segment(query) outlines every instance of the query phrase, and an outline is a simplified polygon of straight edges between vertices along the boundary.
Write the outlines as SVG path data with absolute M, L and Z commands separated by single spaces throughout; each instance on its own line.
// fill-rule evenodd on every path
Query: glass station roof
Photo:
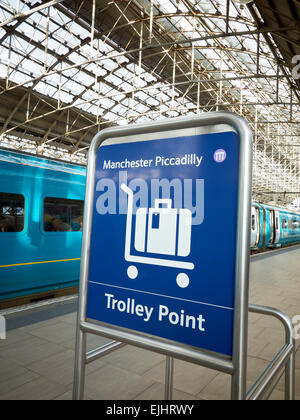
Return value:
M 291 70 L 275 41 L 274 34 L 284 30 L 279 24 L 273 28 L 266 27 L 258 7 L 254 4 L 248 7 L 226 0 L 118 0 L 107 2 L 101 0 L 59 1 L 0 0 L 0 94 L 2 98 L 0 109 L 0 146 L 14 148 L 83 163 L 92 137 L 98 130 L 110 125 L 122 125 L 211 111 L 226 110 L 243 115 L 249 122 L 254 133 L 253 152 L 253 198 L 260 201 L 289 204 L 296 200 L 300 177 L 300 93 Z

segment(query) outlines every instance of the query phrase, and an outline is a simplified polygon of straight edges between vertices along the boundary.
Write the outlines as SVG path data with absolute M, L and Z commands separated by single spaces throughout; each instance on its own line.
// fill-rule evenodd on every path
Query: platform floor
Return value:
M 8 331 L 6 340 L 0 340 L 0 400 L 18 400 L 69 400 L 72 395 L 75 331 L 75 304 L 69 304 L 42 311 L 11 318 L 7 321 Z M 126 346 L 87 366 L 85 399 L 118 400 L 160 400 L 164 398 L 164 375 L 165 357 L 154 353 Z M 300 314 L 300 248 L 251 261 L 250 280 L 250 303 L 260 304 L 275 307 L 285 312 L 291 317 Z M 173 399 L 179 400 L 230 399 L 230 376 L 184 362 L 175 360 Z M 279 321 L 266 316 L 250 314 L 249 322 L 248 372 L 247 383 L 250 387 L 284 343 L 284 333 Z M 296 398 L 300 400 L 300 338 L 296 342 L 297 349 L 296 358 Z M 89 335 L 88 342 L 88 349 L 92 349 L 109 341 L 103 338 Z M 282 379 L 270 399 L 284 399 Z

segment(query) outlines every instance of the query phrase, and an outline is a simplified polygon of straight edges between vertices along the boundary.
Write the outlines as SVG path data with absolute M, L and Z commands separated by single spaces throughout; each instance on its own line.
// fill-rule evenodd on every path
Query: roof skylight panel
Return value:
M 44 95 L 49 96 L 53 96 L 57 90 L 57 86 L 53 86 L 44 80 L 41 80 L 35 87 L 36 90 L 43 93 Z
M 100 109 L 96 104 L 92 103 L 91 102 L 89 109 L 88 107 L 88 112 L 95 116 L 100 116 L 101 109 L 100 111 Z
M 116 51 L 113 48 L 102 40 L 99 40 L 99 50 L 103 55 L 107 55 L 111 53 L 113 53 Z
M 126 95 L 121 93 L 117 90 L 110 87 L 108 92 L 107 97 L 114 100 L 115 101 L 119 102 L 125 98 L 126 96 Z M 93 87 L 93 88 L 99 95 L 99 91 L 101 94 L 101 98 L 104 97 L 102 90 L 102 81 L 97 88 Z
M 215 6 L 216 11 L 220 12 L 224 15 L 226 15 L 226 11 L 227 7 L 226 6 L 226 2 L 222 1 L 224 0 L 219 0 Z
M 88 44 L 84 43 L 85 44 L 79 44 L 78 47 L 78 54 L 79 54 L 85 59 L 89 58 L 89 59 L 93 57 L 94 59 L 98 54 L 94 47 L 91 48 L 91 44 L 89 42 Z
M 182 30 L 184 26 L 185 25 L 180 23 L 185 19 L 181 16 L 179 14 L 178 16 L 174 15 L 169 18 L 169 21 L 173 24 L 171 25 L 172 29 L 171 31 L 173 35 L 178 35 L 178 37 L 180 37 L 180 33 L 178 34 L 178 28 L 179 26 Z
M 77 104 L 76 107 L 88 113 L 92 114 L 91 111 L 91 110 L 94 105 L 88 102 L 85 102 L 81 99 L 80 99 Z
M 117 115 L 116 114 L 112 112 L 109 112 L 105 114 L 105 119 L 109 121 L 113 121 L 112 122 L 116 120 Z M 128 125 L 128 120 L 127 123 Z
M 51 18 L 51 14 L 48 20 L 48 17 L 44 16 L 43 28 L 44 28 L 49 31 L 47 32 L 53 35 L 54 34 L 55 34 L 59 27 L 59 26 L 55 21 Z M 53 10 L 53 8 L 50 9 Z
M 84 28 L 78 24 L 74 21 L 70 21 L 66 26 L 66 30 L 67 30 L 73 34 L 78 40 L 79 37 L 79 40 L 82 39 L 86 38 L 90 36 L 90 32 L 89 32 Z
M 165 94 L 161 91 L 159 95 L 160 102 L 161 101 L 166 102 L 170 101 L 171 98 L 169 98 L 171 97 Z
M 132 82 L 132 83 L 135 89 L 141 88 L 141 89 L 145 87 L 146 85 L 147 87 L 147 83 L 140 77 L 137 76 L 133 77 Z
M 252 37 L 243 37 L 243 44 L 245 48 L 249 51 L 254 52 L 252 53 L 257 53 L 257 40 Z M 261 43 L 260 45 L 260 51 L 261 49 Z
M 184 31 L 189 32 L 192 34 L 195 29 L 195 27 L 193 23 L 191 23 L 190 19 L 189 19 L 185 17 L 181 17 L 183 18 L 179 18 L 178 22 L 177 27 L 181 27 Z
M 80 97 L 81 97 L 82 100 L 88 103 L 89 102 L 91 103 L 97 101 L 99 97 L 98 96 L 94 91 L 90 89 L 85 89 L 87 90 L 84 90 Z M 104 105 L 103 106 L 104 108 Z
M 0 31 L 0 38 L 2 38 L 6 33 L 6 32 L 1 26 Z
M 18 27 L 18 31 L 22 33 L 28 35 L 26 36 L 30 37 L 32 36 L 35 29 L 32 24 L 29 24 L 29 21 L 23 21 Z
M 15 68 L 17 68 L 23 62 L 24 58 L 24 56 L 23 56 L 17 52 L 13 50 L 11 50 L 9 54 L 9 65 L 10 69 Z M 30 66 L 31 68 L 31 65 Z
M 177 11 L 177 9 L 171 1 L 167 0 L 155 0 L 154 2 L 159 8 L 159 9 L 165 13 L 176 13 Z
M 118 68 L 119 67 L 117 63 L 113 60 L 108 58 L 103 58 L 105 59 L 101 60 L 102 64 L 103 67 L 109 71 L 112 71 Z
M 202 50 L 203 54 L 207 57 L 205 58 L 209 58 L 209 60 L 218 60 L 220 59 L 220 55 L 217 53 L 215 49 L 207 48 L 203 48 Z
M 101 93 L 101 96 L 104 96 L 109 94 L 112 89 L 110 86 L 105 83 L 105 82 L 102 81 L 101 80 L 99 89 Z
M 83 85 L 86 87 L 88 86 L 92 86 L 95 82 L 95 77 L 91 76 L 93 75 L 91 73 L 90 75 L 85 72 L 81 71 L 79 71 L 74 78 L 74 80 Z
M 27 26 L 24 25 L 24 28 L 23 33 L 27 36 L 29 40 L 33 40 L 36 42 L 42 42 L 44 41 L 46 36 L 45 34 L 44 27 L 39 27 L 34 20 L 27 19 L 29 20 L 26 21 L 30 24 Z
M 125 55 L 121 55 L 116 57 L 114 58 L 116 59 L 114 59 L 118 65 L 119 66 L 125 63 L 128 63 L 129 61 L 129 60 Z
M 86 62 L 86 58 L 77 52 L 75 52 L 77 51 L 73 52 L 68 56 L 68 60 L 72 61 L 72 62 L 77 64 L 79 67 L 81 63 L 85 63 Z
M 178 2 L 176 2 L 177 8 L 179 12 L 185 12 L 185 13 L 189 12 L 189 9 L 180 1 Z
M 67 16 L 63 13 L 57 9 L 55 8 L 50 8 L 53 9 L 51 17 L 54 18 L 58 25 L 62 26 L 67 24 L 73 21 Z
M 146 115 L 142 115 L 137 118 L 136 121 L 140 123 L 145 123 L 149 122 L 153 120 L 153 118 L 150 118 L 148 114 Z
M 8 19 L 9 19 L 14 15 L 15 11 L 16 10 L 7 10 L 7 5 L 6 8 L 1 7 L 1 5 L 0 4 L 1 9 L 0 7 L 0 21 L 3 22 L 7 20 Z
M 16 11 L 14 12 L 20 13 L 24 13 L 30 9 L 31 5 L 29 3 L 28 5 L 28 0 L 22 1 L 14 0 L 12 1 L 10 0 L 5 1 Z
M 144 74 L 143 72 L 143 77 L 146 82 L 148 83 L 153 82 L 157 82 L 157 77 L 149 72 L 145 72 Z
M 119 118 L 118 117 L 115 121 L 115 122 L 117 125 L 122 126 L 127 125 L 128 123 L 127 119 Z
M 68 83 L 67 87 L 68 91 L 74 96 L 80 96 L 85 90 L 85 88 L 81 85 L 75 82 L 72 83 L 72 87 L 71 90 Z
M 126 69 L 132 74 L 137 73 L 139 70 L 139 66 L 137 64 L 130 62 L 126 65 Z
M 132 85 L 124 81 L 123 80 L 120 84 L 120 78 L 119 80 L 118 78 L 119 82 L 117 85 L 114 86 L 119 86 L 119 89 L 124 92 L 131 92 L 133 88 Z
M 96 63 L 96 65 L 94 62 L 90 62 L 92 63 L 84 64 L 84 69 L 92 74 L 94 74 L 95 78 L 104 76 L 108 74 L 108 71 Z M 82 76 L 82 72 L 80 70 L 80 77 Z
M 70 49 L 80 45 L 80 40 L 71 33 L 68 31 L 62 28 L 60 28 L 51 35 L 50 39 L 55 39 L 58 43 L 67 46 L 69 50 Z
M 239 21 L 235 21 L 231 20 L 230 24 L 233 31 L 242 32 L 248 32 L 249 30 L 249 29 L 248 25 Z
M 214 32 L 215 33 L 222 33 L 226 32 L 226 24 L 225 20 L 219 19 L 210 18 L 209 20 L 207 19 L 208 22 L 213 26 Z
M 47 82 L 53 85 L 53 86 L 57 86 L 58 88 L 60 81 L 59 74 L 57 73 L 52 73 L 50 74 L 45 78 L 46 82 Z
M 240 66 L 247 71 L 254 72 L 256 72 L 256 65 L 248 54 L 239 52 L 238 51 L 237 56 L 239 63 Z
M 145 93 L 146 92 L 142 90 L 135 93 L 136 98 L 137 96 L 140 100 L 144 101 L 147 101 L 149 99 L 149 95 Z
M 76 80 L 77 76 L 78 77 L 80 81 L 81 74 L 80 70 L 76 68 L 68 68 L 63 71 L 64 76 L 73 80 Z
M 5 47 L 2 45 L 0 45 L 0 63 L 5 63 L 7 65 L 9 61 L 8 59 L 9 55 L 9 50 Z M 5 71 L 6 72 L 2 74 L 4 74 L 7 72 Z
M 10 74 L 9 77 L 10 81 L 15 83 L 17 84 L 21 84 L 26 87 L 28 85 L 32 83 L 32 79 L 31 75 L 26 74 L 22 68 L 23 67 L 18 67 L 18 68 L 13 70 Z
M 66 54 L 69 50 L 68 46 L 67 46 L 62 43 L 58 41 L 53 38 L 49 37 L 47 42 L 48 42 L 47 48 L 56 54 L 60 54 L 62 55 Z
M 173 89 L 168 86 L 165 86 L 163 90 L 165 94 L 169 96 L 170 97 L 175 98 L 181 95 L 180 94 L 180 93 L 174 89 Z
M 144 105 L 136 101 L 133 102 L 135 102 L 134 107 L 135 111 L 142 114 L 143 113 L 145 113 L 149 111 L 149 107 L 147 107 Z
M 168 111 L 165 113 L 170 117 L 176 117 L 180 115 L 179 112 L 172 110 Z
M 60 76 L 59 80 L 59 84 L 60 88 L 63 88 L 68 91 L 74 96 L 73 91 L 75 80 L 74 80 Z M 75 88 L 76 90 L 76 86 L 75 84 Z
M 7 65 L 0 57 L 0 72 L 1 78 L 5 76 L 3 75 L 6 75 L 7 71 Z
M 115 105 L 115 101 L 108 98 L 103 98 L 99 99 L 101 100 L 101 107 L 106 108 L 104 109 L 109 109 L 113 107 Z
M 105 80 L 115 86 L 119 86 L 121 83 L 122 82 L 121 88 L 123 87 L 123 83 L 121 79 L 115 75 L 113 74 L 108 74 L 105 78 Z
M 51 56 L 48 52 L 48 54 L 45 54 L 45 51 L 38 48 L 32 48 L 32 49 L 30 52 L 30 59 L 32 56 L 32 61 L 36 63 L 38 63 L 44 67 L 45 63 L 48 64 L 46 62 L 48 57 L 52 57 Z
M 243 47 L 242 43 L 241 42 L 241 38 L 237 36 L 233 35 L 231 36 L 226 38 L 227 42 L 229 42 L 232 48 L 237 49 L 242 49 Z
M 2 44 L 15 53 L 19 53 L 21 57 L 21 55 L 26 55 L 31 50 L 34 48 L 30 43 L 25 40 L 21 40 L 14 34 L 9 38 L 7 37 Z
M 208 1 L 203 0 L 205 1 L 199 1 L 195 6 L 196 9 L 198 9 L 203 12 L 211 13 L 215 13 L 216 9 L 211 1 L 206 0 Z
M 111 109 L 119 115 L 123 116 L 124 114 L 125 116 L 128 111 L 128 108 L 127 107 L 122 105 L 121 103 L 118 103 Z
M 133 73 L 128 71 L 127 69 L 122 67 L 114 71 L 113 74 L 118 77 L 122 80 L 131 80 L 132 77 L 134 77 L 134 75 Z

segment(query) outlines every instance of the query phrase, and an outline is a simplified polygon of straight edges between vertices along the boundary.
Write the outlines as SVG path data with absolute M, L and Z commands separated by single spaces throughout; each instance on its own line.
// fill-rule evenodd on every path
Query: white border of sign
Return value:
M 99 132 L 94 138 L 91 144 L 88 156 L 87 177 L 84 216 L 84 224 L 81 259 L 79 303 L 77 325 L 75 364 L 73 399 L 79 400 L 83 399 L 86 358 L 86 333 L 92 333 L 102 336 L 191 362 L 232 375 L 232 382 L 231 393 L 232 399 L 246 399 L 246 374 L 248 318 L 248 297 L 250 242 L 251 179 L 252 175 L 252 134 L 248 123 L 241 117 L 233 113 L 221 112 L 213 112 L 194 117 L 170 119 L 146 124 L 109 128 Z M 101 325 L 87 321 L 86 316 L 90 251 L 95 182 L 95 176 L 97 153 L 100 146 L 107 139 L 111 140 L 123 138 L 128 138 L 123 142 L 130 142 L 132 137 L 158 133 L 163 134 L 171 131 L 175 133 L 179 130 L 197 129 L 202 127 L 224 125 L 231 126 L 240 137 L 239 173 L 237 229 L 236 246 L 236 272 L 233 355 L 232 360 L 224 357 L 214 355 L 179 344 L 166 342 L 166 340 L 150 337 L 145 334 L 132 332 L 113 326 Z

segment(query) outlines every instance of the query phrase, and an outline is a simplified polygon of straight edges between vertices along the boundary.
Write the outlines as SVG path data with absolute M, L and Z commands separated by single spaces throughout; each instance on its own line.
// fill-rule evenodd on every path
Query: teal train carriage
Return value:
M 300 212 L 291 211 L 277 207 L 255 203 L 252 203 L 251 216 L 251 249 L 258 249 L 280 247 L 284 245 L 292 244 L 300 241 Z
M 0 150 L 0 301 L 0 308 L 5 307 L 5 303 L 12 302 L 17 298 L 28 295 L 37 296 L 45 295 L 45 292 L 67 288 L 78 285 L 82 234 L 82 222 L 86 172 L 85 167 L 29 155 Z

